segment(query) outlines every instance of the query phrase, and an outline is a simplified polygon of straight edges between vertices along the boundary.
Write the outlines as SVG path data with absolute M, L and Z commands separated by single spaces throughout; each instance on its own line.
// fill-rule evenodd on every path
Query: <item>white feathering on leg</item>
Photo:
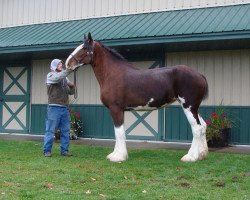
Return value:
M 115 142 L 115 144 L 114 151 L 106 157 L 108 158 L 107 159 L 113 162 L 119 162 L 124 161 L 128 159 L 128 156 L 126 144 L 126 140 L 124 126 L 122 125 L 122 126 L 113 128 L 115 129 L 116 144 Z
M 183 108 L 185 114 L 191 126 L 192 131 L 193 135 L 193 138 L 191 146 L 188 152 L 189 153 L 184 156 L 183 156 L 181 160 L 185 162 L 194 162 L 198 160 L 202 160 L 202 159 L 206 158 L 208 150 L 207 147 L 205 132 L 206 130 L 206 125 L 203 119 L 199 116 L 199 119 L 201 123 L 201 125 L 197 123 L 196 119 L 194 118 L 192 113 L 189 106 L 189 108 Z

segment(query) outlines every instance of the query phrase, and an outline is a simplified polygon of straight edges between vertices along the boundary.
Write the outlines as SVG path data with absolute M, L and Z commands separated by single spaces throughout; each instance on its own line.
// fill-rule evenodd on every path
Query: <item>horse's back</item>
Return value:
M 204 86 L 207 84 L 207 80 L 206 79 L 203 75 L 196 70 L 190 67 L 183 65 L 173 66 L 173 75 L 175 78 L 176 83 L 180 85 L 189 85 L 189 86 L 193 85 L 193 87 L 199 87 Z

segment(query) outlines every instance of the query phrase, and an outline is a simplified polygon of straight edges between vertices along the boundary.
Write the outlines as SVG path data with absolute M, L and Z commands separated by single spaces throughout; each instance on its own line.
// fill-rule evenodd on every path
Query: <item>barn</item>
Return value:
M 85 33 L 91 32 L 93 38 L 118 51 L 130 62 L 139 68 L 151 68 L 183 64 L 193 67 L 206 76 L 209 86 L 209 98 L 204 101 L 200 108 L 200 113 L 205 119 L 222 103 L 236 122 L 231 131 L 230 144 L 250 145 L 250 6 L 250 0 L 209 0 L 205 1 L 193 0 L 140 0 L 136 1 L 130 0 L 72 0 L 57 1 L 49 0 L 2 0 L 0 6 L 0 133 L 19 133 L 25 135 L 44 135 L 47 100 L 45 81 L 46 74 L 50 71 L 49 66 L 52 59 L 59 58 L 65 61 L 67 57 L 81 42 Z M 125 126 L 127 139 L 161 141 L 188 142 L 192 140 L 191 130 L 183 112 L 177 102 L 167 107 L 155 111 L 125 112 Z M 70 108 L 80 113 L 83 124 L 83 138 L 103 138 L 110 139 L 114 138 L 113 123 L 108 111 L 102 104 L 99 97 L 100 89 L 90 65 L 78 69 L 77 75 L 78 99 L 71 98 Z M 73 75 L 68 78 L 73 79 Z

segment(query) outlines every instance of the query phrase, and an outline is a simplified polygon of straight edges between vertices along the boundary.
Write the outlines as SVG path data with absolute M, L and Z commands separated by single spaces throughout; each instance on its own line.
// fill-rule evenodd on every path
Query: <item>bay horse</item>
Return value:
M 110 161 L 117 162 L 124 161 L 128 159 L 126 140 L 124 125 L 124 111 L 129 110 L 134 110 L 143 108 L 156 109 L 161 108 L 175 101 L 180 103 L 191 127 L 193 136 L 192 144 L 188 152 L 181 160 L 185 162 L 192 162 L 203 159 L 207 156 L 208 150 L 206 139 L 206 124 L 197 111 L 203 99 L 207 98 L 208 92 L 208 86 L 206 78 L 204 76 L 188 66 L 180 65 L 172 67 L 166 67 L 150 69 L 138 69 L 129 63 L 116 51 L 105 46 L 100 42 L 93 40 L 90 32 L 87 37 L 85 34 L 83 44 L 79 45 L 69 56 L 66 61 L 66 69 L 73 69 L 85 64 L 90 64 L 100 85 L 100 98 L 103 103 L 110 111 L 114 124 L 115 136 L 116 140 L 115 144 L 114 151 L 107 156 Z

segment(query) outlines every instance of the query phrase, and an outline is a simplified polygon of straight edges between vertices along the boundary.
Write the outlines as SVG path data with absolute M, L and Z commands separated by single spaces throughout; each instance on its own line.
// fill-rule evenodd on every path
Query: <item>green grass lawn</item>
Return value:
M 112 148 L 70 144 L 70 148 L 74 156 L 72 157 L 61 157 L 59 154 L 59 144 L 55 143 L 53 147 L 53 155 L 50 159 L 42 156 L 42 142 L 20 141 L 14 141 L 2 140 L 0 144 L 0 199 L 100 199 L 126 199 L 131 200 L 140 199 L 144 200 L 149 199 L 174 199 L 178 200 L 183 199 L 212 199 L 216 200 L 223 199 L 234 199 L 245 200 L 250 199 L 250 155 L 246 155 L 210 152 L 206 160 L 193 163 L 184 163 L 179 160 L 186 153 L 185 151 L 163 150 L 143 150 L 129 149 L 129 160 L 122 163 L 112 163 L 106 160 L 106 155 L 112 151 Z

